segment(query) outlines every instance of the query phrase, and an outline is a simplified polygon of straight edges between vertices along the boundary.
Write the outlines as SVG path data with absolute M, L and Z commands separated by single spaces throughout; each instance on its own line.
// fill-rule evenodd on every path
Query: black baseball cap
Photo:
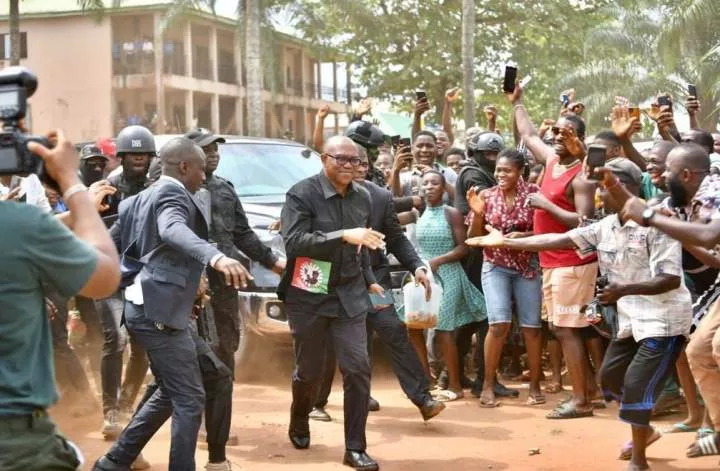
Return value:
M 215 142 L 220 143 L 226 143 L 225 139 L 221 137 L 216 135 L 209 130 L 205 128 L 196 128 L 186 133 L 184 136 L 192 140 L 201 147 L 204 147 Z
M 81 160 L 87 160 L 93 157 L 98 157 L 103 159 L 108 160 L 108 158 L 102 151 L 99 147 L 95 145 L 90 144 L 82 147 L 80 154 Z

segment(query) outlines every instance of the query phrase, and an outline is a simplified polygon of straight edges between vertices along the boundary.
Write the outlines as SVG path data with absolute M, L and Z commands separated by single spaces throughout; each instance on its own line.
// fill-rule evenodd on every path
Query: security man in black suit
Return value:
M 192 195 L 205 180 L 205 157 L 201 149 L 189 139 L 182 137 L 170 140 L 160 151 L 163 175 L 152 187 L 120 203 L 118 220 L 110 231 L 121 255 L 123 279 L 121 286 L 125 287 L 125 322 L 128 328 L 146 350 L 159 388 L 134 416 L 111 450 L 95 463 L 94 470 L 107 471 L 129 470 L 132 462 L 154 434 L 172 414 L 173 421 L 169 469 L 175 471 L 195 471 L 194 455 L 205 399 L 197 353 L 189 328 L 190 317 L 201 273 L 207 265 L 224 274 L 227 282 L 237 288 L 246 286 L 249 275 L 240 262 L 225 256 L 208 242 L 208 224 Z
M 368 312 L 367 319 L 368 354 L 372 359 L 372 336 L 375 331 L 389 351 L 392 368 L 404 392 L 419 409 L 424 419 L 429 420 L 438 414 L 445 408 L 445 404 L 434 400 L 429 392 L 430 384 L 423 367 L 409 339 L 406 326 L 399 318 L 393 302 L 389 260 L 382 250 L 370 251 L 370 263 L 379 286 L 373 287 L 370 291 L 377 291 L 383 294 L 373 296 L 374 304 L 373 309 Z M 393 197 L 390 191 L 366 180 L 366 174 L 370 163 L 364 148 L 358 145 L 359 156 L 362 161 L 355 171 L 355 182 L 364 186 L 369 192 L 372 204 L 371 225 L 372 229 L 384 234 L 387 250 L 397 258 L 400 264 L 414 273 L 416 282 L 426 286 L 427 296 L 431 294 L 427 270 L 399 223 L 393 202 Z M 330 417 L 324 409 L 330 392 L 336 367 L 336 361 L 332 346 L 328 344 L 325 368 L 325 372 L 315 407 L 309 417 L 315 420 L 330 421 Z
M 370 381 L 370 367 L 367 348 L 366 315 L 371 306 L 367 288 L 375 282 L 367 258 L 367 249 L 375 250 L 383 246 L 384 235 L 370 229 L 371 201 L 367 190 L 353 181 L 355 171 L 360 162 L 355 144 L 346 137 L 336 136 L 326 142 L 322 155 L 323 171 L 296 184 L 287 193 L 281 217 L 282 234 L 288 257 L 288 267 L 278 288 L 278 295 L 283 300 L 294 341 L 295 365 L 292 382 L 293 398 L 288 437 L 295 448 L 304 449 L 310 446 L 309 414 L 316 399 L 318 386 L 322 376 L 326 344 L 332 341 L 343 376 L 346 450 L 343 463 L 359 470 L 378 470 L 378 464 L 366 454 L 365 428 L 367 419 Z

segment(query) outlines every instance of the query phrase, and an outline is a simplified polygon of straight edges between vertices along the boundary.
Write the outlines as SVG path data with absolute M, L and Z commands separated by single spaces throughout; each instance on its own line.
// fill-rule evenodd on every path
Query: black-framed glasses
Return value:
M 325 155 L 334 159 L 337 164 L 341 166 L 345 166 L 349 164 L 355 167 L 359 166 L 361 163 L 361 159 L 357 157 L 341 155 L 334 155 L 326 153 Z
M 369 163 L 367 162 L 362 162 L 362 161 L 357 165 L 361 168 L 369 168 Z

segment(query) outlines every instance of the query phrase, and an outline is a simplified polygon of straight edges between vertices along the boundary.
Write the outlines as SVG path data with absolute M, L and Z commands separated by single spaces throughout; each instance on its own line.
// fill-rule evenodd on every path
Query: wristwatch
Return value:
M 642 225 L 647 228 L 650 224 L 651 220 L 655 215 L 656 213 L 655 209 L 651 208 L 646 208 L 642 213 Z

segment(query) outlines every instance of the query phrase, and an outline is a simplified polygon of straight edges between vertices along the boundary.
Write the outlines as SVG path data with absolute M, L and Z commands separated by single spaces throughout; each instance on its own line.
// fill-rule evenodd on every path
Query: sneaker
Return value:
M 119 413 L 116 409 L 110 409 L 105 415 L 104 424 L 101 432 L 105 441 L 115 441 L 119 436 L 123 429 L 119 422 Z
M 130 469 L 134 471 L 138 471 L 143 470 L 150 469 L 151 466 L 149 462 L 143 457 L 142 453 L 140 454 L 139 454 L 135 460 L 131 465 Z
M 225 462 L 219 463 L 210 463 L 208 462 L 205 467 L 205 471 L 231 471 L 231 463 L 227 460 L 223 461 Z

